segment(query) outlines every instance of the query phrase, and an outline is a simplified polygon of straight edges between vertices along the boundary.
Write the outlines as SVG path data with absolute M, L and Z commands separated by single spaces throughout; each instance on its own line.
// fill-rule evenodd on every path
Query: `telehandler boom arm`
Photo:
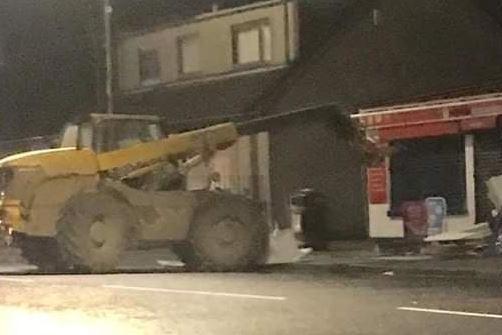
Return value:
M 98 154 L 97 158 L 100 172 L 105 172 L 117 179 L 121 179 L 134 178 L 143 175 L 160 166 L 170 160 L 186 159 L 197 155 L 201 156 L 203 160 L 208 159 L 216 150 L 223 150 L 235 143 L 239 136 L 236 128 L 233 123 L 225 123 L 197 130 L 176 134 L 171 134 L 167 138 L 156 141 L 136 144 L 130 147 Z

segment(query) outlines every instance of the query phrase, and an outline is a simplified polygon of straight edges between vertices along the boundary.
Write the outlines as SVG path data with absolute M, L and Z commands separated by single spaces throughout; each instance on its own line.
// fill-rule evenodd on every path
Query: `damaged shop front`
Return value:
M 360 110 L 358 115 L 353 116 L 364 128 L 368 139 L 385 155 L 367 168 L 367 181 L 369 228 L 370 237 L 382 241 L 407 238 L 424 238 L 428 241 L 445 241 L 477 239 L 490 233 L 486 223 L 489 219 L 493 206 L 487 196 L 486 181 L 492 177 L 502 174 L 502 134 L 501 129 L 502 93 L 462 97 L 453 99 L 437 100 L 419 103 Z

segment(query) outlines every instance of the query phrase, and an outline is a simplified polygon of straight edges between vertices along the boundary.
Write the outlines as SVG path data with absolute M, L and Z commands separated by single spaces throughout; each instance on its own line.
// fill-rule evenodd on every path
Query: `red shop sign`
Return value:
M 368 190 L 369 202 L 371 204 L 387 204 L 387 170 L 385 166 L 380 167 L 376 167 L 368 168 L 367 171 Z

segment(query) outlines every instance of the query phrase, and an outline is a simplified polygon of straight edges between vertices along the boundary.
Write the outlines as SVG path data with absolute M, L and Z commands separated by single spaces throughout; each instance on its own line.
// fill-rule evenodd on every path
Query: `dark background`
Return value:
M 101 0 L 0 0 L 0 44 L 1 48 L 0 73 L 0 140 L 54 133 L 61 127 L 62 120 L 68 119 L 75 115 L 92 111 L 101 111 L 103 106 L 102 87 L 103 60 L 102 35 Z M 217 2 L 220 8 L 251 2 L 250 0 L 114 0 L 114 29 L 131 29 L 155 23 L 166 18 L 174 19 L 210 10 L 212 3 Z M 501 22 L 502 14 L 501 0 L 472 0 Z M 329 0 L 312 0 L 320 2 Z
M 49 134 L 56 132 L 61 126 L 62 120 L 91 111 L 102 111 L 103 107 L 103 38 L 102 5 L 101 0 L 0 0 L 0 58 L 0 119 L 0 140 Z M 117 0 L 112 2 L 114 9 L 114 29 L 131 29 L 155 23 L 166 18 L 179 18 L 211 9 L 212 3 L 217 2 L 221 8 L 252 1 L 246 0 L 215 1 L 201 0 Z

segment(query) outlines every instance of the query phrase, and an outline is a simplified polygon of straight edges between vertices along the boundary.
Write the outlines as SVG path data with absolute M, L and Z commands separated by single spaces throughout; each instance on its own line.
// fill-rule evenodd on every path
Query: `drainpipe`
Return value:
M 284 0 L 283 4 L 284 10 L 284 28 L 285 46 L 285 50 L 286 62 L 289 63 L 291 62 L 290 55 L 290 47 L 291 49 L 290 42 L 290 32 L 289 17 L 288 0 Z

